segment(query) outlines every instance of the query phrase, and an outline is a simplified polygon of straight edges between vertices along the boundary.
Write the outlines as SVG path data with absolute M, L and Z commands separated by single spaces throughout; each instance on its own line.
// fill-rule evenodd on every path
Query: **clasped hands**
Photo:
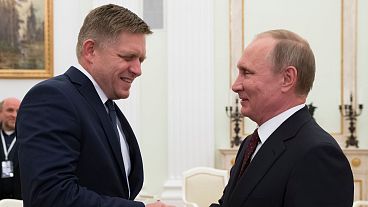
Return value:
M 176 207 L 173 205 L 169 205 L 164 203 L 159 200 L 153 203 L 147 204 L 146 207 Z

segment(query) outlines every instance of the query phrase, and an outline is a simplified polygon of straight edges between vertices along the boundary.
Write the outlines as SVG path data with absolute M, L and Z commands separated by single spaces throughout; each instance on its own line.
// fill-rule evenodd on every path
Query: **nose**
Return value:
M 232 90 L 237 93 L 243 90 L 243 87 L 242 82 L 239 77 L 239 75 L 235 81 L 232 86 Z
M 133 61 L 132 60 L 131 65 L 129 69 L 134 75 L 138 77 L 139 76 L 142 74 L 141 67 L 141 61 L 140 63 L 139 59 L 137 59 Z

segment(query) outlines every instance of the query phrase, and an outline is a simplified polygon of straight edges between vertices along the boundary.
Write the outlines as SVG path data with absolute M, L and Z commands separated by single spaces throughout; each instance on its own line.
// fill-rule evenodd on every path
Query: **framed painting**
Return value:
M 10 78 L 14 79 L 23 78 L 47 78 L 53 76 L 53 5 L 52 0 L 0 0 L 0 11 L 1 15 L 0 22 L 0 78 Z

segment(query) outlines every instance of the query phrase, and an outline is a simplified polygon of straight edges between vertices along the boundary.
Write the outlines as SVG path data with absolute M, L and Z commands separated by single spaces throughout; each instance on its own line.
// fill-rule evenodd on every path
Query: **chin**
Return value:
M 243 106 L 240 111 L 240 112 L 242 115 L 247 117 L 250 113 L 248 112 L 250 111 L 245 108 Z
M 129 91 L 128 92 L 120 93 L 118 97 L 120 99 L 124 99 L 128 98 L 130 94 Z

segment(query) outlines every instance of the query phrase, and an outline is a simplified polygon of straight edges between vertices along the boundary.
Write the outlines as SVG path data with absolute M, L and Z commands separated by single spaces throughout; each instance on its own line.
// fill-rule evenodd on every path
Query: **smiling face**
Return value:
M 113 41 L 106 41 L 97 45 L 96 42 L 90 39 L 86 40 L 83 47 L 87 54 L 88 64 L 87 70 L 93 77 L 109 99 L 123 99 L 128 97 L 131 85 L 135 78 L 141 75 L 141 63 L 144 61 L 146 52 L 145 47 L 145 34 L 125 32 L 123 32 Z
M 272 62 L 270 57 L 272 50 L 277 42 L 276 40 L 270 37 L 262 37 L 264 38 L 255 39 L 245 50 L 237 65 L 239 72 L 238 76 L 231 89 L 238 94 L 241 101 L 241 112 L 244 116 L 248 117 L 260 125 L 278 113 L 278 110 L 283 103 L 282 100 L 282 89 L 283 78 L 282 73 L 278 73 L 274 72 Z

